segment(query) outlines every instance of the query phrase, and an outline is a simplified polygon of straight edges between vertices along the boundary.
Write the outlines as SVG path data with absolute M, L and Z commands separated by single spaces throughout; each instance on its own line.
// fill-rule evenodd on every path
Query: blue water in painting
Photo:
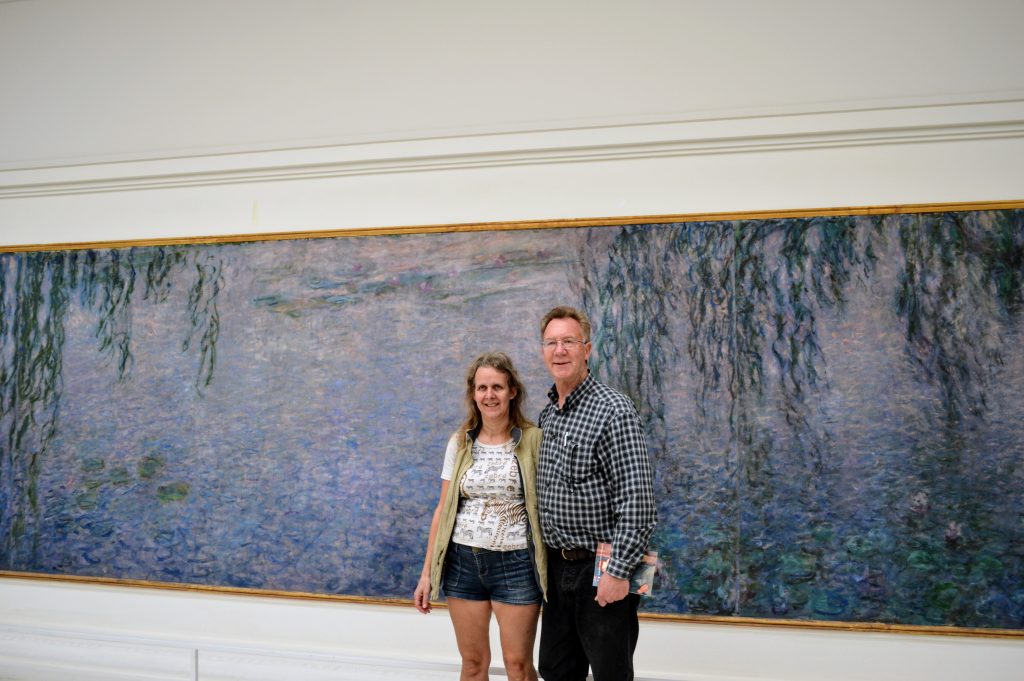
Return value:
M 186 311 L 192 271 L 176 271 L 165 302 L 135 304 L 131 310 L 133 369 L 124 382 L 97 349 L 95 313 L 79 309 L 72 313 L 66 340 L 59 433 L 49 447 L 39 485 L 43 503 L 38 569 L 54 572 L 306 592 L 408 597 L 420 567 L 430 515 L 440 488 L 440 470 L 446 438 L 462 418 L 463 372 L 477 352 L 503 348 L 519 361 L 535 397 L 546 390 L 536 327 L 545 305 L 566 293 L 556 234 L 522 252 L 510 252 L 508 236 L 482 240 L 456 236 L 318 240 L 208 247 L 205 256 L 216 262 L 225 279 L 217 303 L 221 323 L 213 381 L 197 388 L 197 353 L 181 350 L 189 328 Z M 423 253 L 434 251 L 430 270 L 423 267 Z
M 134 250 L 137 283 L 119 314 L 111 296 L 89 296 L 84 274 L 67 281 L 56 429 L 43 445 L 0 450 L 6 547 L 1 567 L 24 571 L 376 598 L 409 598 L 420 572 L 446 439 L 462 419 L 463 370 L 480 351 L 509 352 L 527 381 L 529 414 L 537 416 L 550 384 L 539 352 L 539 318 L 554 304 L 604 301 L 593 316 L 608 328 L 630 301 L 660 287 L 681 291 L 698 276 L 697 255 L 662 281 L 647 280 L 657 266 L 633 277 L 641 293 L 624 294 L 616 276 L 631 267 L 625 239 L 659 254 L 662 232 L 603 227 L 319 239 L 174 247 L 174 264 L 150 291 L 141 285 L 148 249 Z M 699 371 L 692 352 L 695 307 L 666 315 L 662 342 L 677 349 L 654 380 L 661 414 L 650 434 L 661 520 L 654 539 L 662 561 L 655 597 L 643 605 L 652 612 L 1011 628 L 1024 628 L 1024 325 L 974 268 L 943 260 L 947 279 L 921 277 L 919 297 L 906 302 L 906 264 L 917 252 L 891 226 L 877 245 L 876 262 L 844 284 L 843 301 L 803 308 L 793 293 L 765 295 L 765 277 L 732 275 L 733 300 L 764 306 L 750 315 L 764 360 L 752 375 L 764 389 L 741 391 L 719 381 L 702 395 L 700 385 L 734 367 L 720 357 Z M 651 365 L 650 332 L 612 338 L 619 359 L 596 367 L 601 379 L 629 391 L 629 358 Z M 738 323 L 726 296 L 711 295 L 702 309 L 706 347 L 727 347 Z M 754 257 L 775 280 L 793 276 L 780 238 L 766 240 Z M 13 319 L 17 257 L 2 259 L 7 314 Z M 125 340 L 131 356 L 121 374 L 118 345 L 105 349 L 104 337 Z M 771 330 L 784 327 L 805 345 L 783 347 Z M 108 270 L 81 265 L 76 271 L 104 272 L 102 291 L 118 290 Z M 799 374 L 801 352 L 814 354 L 816 375 Z M 45 298 L 59 286 L 52 271 L 39 289 Z M 827 277 L 830 265 L 815 262 L 808 280 Z M 216 341 L 205 346 L 200 337 L 215 319 Z M 4 414 L 4 436 L 16 431 L 11 412 Z M 915 309 L 927 333 L 914 336 Z M 9 347 L 0 356 L 13 366 Z

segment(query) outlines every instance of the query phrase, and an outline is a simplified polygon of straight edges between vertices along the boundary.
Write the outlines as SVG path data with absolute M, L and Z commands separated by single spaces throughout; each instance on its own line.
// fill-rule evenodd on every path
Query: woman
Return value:
M 443 466 L 440 499 L 433 515 L 424 566 L 413 600 L 418 610 L 429 614 L 431 598 L 437 599 L 443 584 L 462 662 L 461 681 L 487 680 L 490 663 L 489 623 L 492 610 L 497 618 L 504 663 L 509 681 L 538 679 L 532 659 L 540 605 L 544 597 L 546 556 L 540 537 L 535 486 L 536 465 L 541 431 L 521 413 L 527 394 L 509 357 L 497 352 L 479 356 L 470 366 L 466 376 L 467 419 L 449 441 Z

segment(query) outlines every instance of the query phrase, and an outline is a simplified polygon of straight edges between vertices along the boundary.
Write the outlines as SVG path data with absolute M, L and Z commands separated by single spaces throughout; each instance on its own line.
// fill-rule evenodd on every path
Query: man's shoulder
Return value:
M 636 408 L 634 403 L 630 397 L 620 391 L 594 379 L 589 393 L 588 398 L 610 410 L 636 412 Z

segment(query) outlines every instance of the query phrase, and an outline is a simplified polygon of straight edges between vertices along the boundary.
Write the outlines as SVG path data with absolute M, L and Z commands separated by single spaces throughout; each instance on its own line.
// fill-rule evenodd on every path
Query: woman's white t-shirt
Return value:
M 489 445 L 474 441 L 472 452 L 474 462 L 465 472 L 458 484 L 460 498 L 452 540 L 457 543 L 495 551 L 505 551 L 527 548 L 527 517 L 518 462 L 514 453 L 514 442 L 510 440 L 500 445 Z M 453 436 L 448 442 L 441 478 L 451 481 L 458 446 L 457 437 Z

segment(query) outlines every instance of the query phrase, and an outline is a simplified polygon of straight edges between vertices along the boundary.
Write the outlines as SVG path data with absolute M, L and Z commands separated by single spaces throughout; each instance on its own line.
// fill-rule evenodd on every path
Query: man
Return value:
M 591 667 L 595 681 L 629 681 L 634 678 L 632 659 L 638 636 L 638 595 L 629 593 L 629 577 L 642 558 L 657 518 L 652 489 L 652 473 L 643 432 L 635 406 L 627 397 L 590 377 L 588 367 L 591 325 L 585 313 L 570 307 L 555 307 L 542 319 L 541 330 L 543 359 L 555 382 L 539 420 L 543 433 L 538 465 L 537 483 L 543 539 L 548 548 L 548 602 L 543 606 L 539 670 L 545 681 L 584 681 Z M 611 558 L 597 587 L 593 586 L 595 550 L 601 541 L 612 544 Z

